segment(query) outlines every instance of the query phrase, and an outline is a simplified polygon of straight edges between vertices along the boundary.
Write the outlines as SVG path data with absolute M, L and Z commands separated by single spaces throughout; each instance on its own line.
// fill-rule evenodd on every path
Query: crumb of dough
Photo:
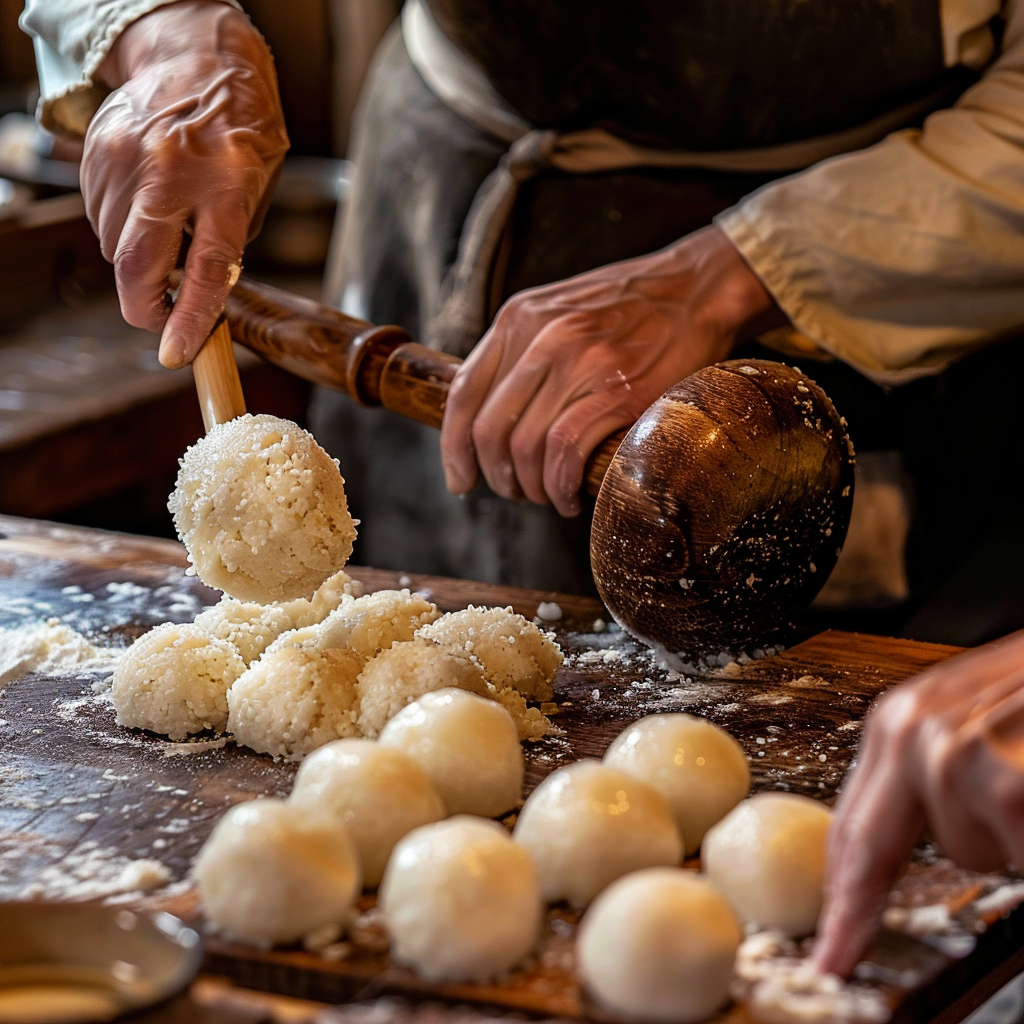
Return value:
M 226 595 L 215 605 L 196 616 L 195 624 L 209 633 L 234 644 L 247 666 L 257 660 L 272 643 L 284 633 L 316 624 L 346 600 L 352 601 L 352 580 L 343 572 L 338 572 L 331 577 L 317 590 L 312 599 L 298 599 L 289 602 L 266 604 L 239 601 Z
M 468 653 L 479 662 L 488 681 L 500 690 L 509 686 L 530 700 L 549 702 L 552 698 L 552 680 L 563 659 L 562 653 L 552 636 L 509 608 L 487 608 L 470 605 L 467 609 L 446 614 L 422 629 L 419 634 L 450 649 L 459 649 Z
M 177 741 L 207 729 L 222 731 L 228 723 L 227 690 L 245 670 L 244 663 L 232 644 L 208 634 L 196 626 L 169 623 L 157 627 L 138 639 L 120 660 L 114 672 L 110 693 L 116 710 L 116 719 L 119 725 L 147 729 Z
M 12 628 L 0 628 L 0 689 L 9 683 L 33 672 L 58 673 L 72 670 L 108 667 L 121 655 L 122 651 L 97 648 L 78 632 L 62 623 L 55 617 L 42 622 L 35 622 Z
M 354 653 L 346 650 L 313 651 L 289 647 L 265 655 L 240 676 L 227 694 L 229 713 L 227 725 L 237 742 L 258 751 L 278 756 L 301 756 L 335 739 L 357 736 L 359 703 L 356 682 L 363 661 Z
M 387 721 L 405 706 L 424 694 L 449 687 L 457 687 L 485 697 L 492 695 L 479 666 L 467 656 L 448 651 L 429 640 L 419 638 L 400 642 L 368 661 L 359 676 L 358 685 L 360 701 L 359 725 L 365 736 L 376 738 Z
M 504 707 L 510 714 L 516 727 L 519 740 L 538 740 L 552 731 L 552 722 L 539 708 L 529 706 L 521 693 L 511 687 L 497 688 L 489 684 L 490 696 Z
M 273 416 L 247 414 L 214 427 L 182 456 L 175 490 L 167 503 L 195 571 L 204 582 L 240 600 L 265 603 L 311 597 L 320 585 L 347 562 L 356 533 L 338 466 L 308 432 L 289 421 Z

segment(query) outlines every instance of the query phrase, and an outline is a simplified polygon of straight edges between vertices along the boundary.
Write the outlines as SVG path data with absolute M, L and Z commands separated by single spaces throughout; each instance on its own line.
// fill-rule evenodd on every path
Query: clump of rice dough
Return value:
M 552 680 L 563 659 L 561 651 L 551 636 L 510 608 L 471 607 L 447 614 L 421 629 L 421 635 L 447 648 L 456 648 L 472 655 L 480 664 L 488 681 L 498 690 L 510 687 L 529 699 L 537 701 L 549 701 L 552 697 Z
M 266 603 L 311 597 L 318 587 L 348 560 L 356 534 L 337 464 L 306 431 L 291 422 L 272 415 L 245 415 L 214 427 L 182 456 L 175 490 L 167 503 L 196 573 L 206 583 L 240 600 Z
M 356 682 L 363 662 L 354 652 L 343 650 L 308 651 L 301 648 L 286 648 L 263 656 L 239 677 L 227 694 L 229 729 L 239 743 L 258 751 L 280 756 L 302 756 L 331 741 L 358 735 L 359 700 Z
M 317 591 L 312 598 L 265 605 L 254 602 L 244 602 L 225 595 L 221 601 L 199 614 L 194 623 L 210 634 L 233 644 L 247 665 L 258 659 L 269 646 L 282 634 L 317 623 L 346 600 L 351 601 L 352 580 L 343 572 L 338 572 L 328 579 Z
M 179 740 L 207 729 L 223 731 L 228 721 L 227 691 L 245 671 L 245 664 L 233 646 L 225 640 L 211 636 L 196 626 L 169 623 L 157 627 L 139 638 L 121 658 L 114 672 L 111 691 L 118 725 L 146 729 Z
M 311 649 L 345 648 L 356 652 L 365 662 L 398 643 L 411 640 L 421 627 L 437 618 L 440 613 L 435 605 L 424 598 L 405 589 L 379 591 L 342 604 L 317 625 L 280 638 L 277 647 L 299 645 Z
M 398 643 L 367 662 L 358 679 L 360 707 L 359 726 L 365 736 L 376 738 L 387 721 L 404 707 L 424 694 L 449 687 L 455 687 L 486 697 L 492 696 L 479 665 L 468 656 L 447 650 L 428 640 L 419 638 Z

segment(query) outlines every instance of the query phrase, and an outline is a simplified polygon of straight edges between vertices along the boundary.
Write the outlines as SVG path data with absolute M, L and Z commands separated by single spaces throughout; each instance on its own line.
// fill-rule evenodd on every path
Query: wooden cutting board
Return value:
M 199 923 L 197 900 L 186 879 L 189 864 L 219 816 L 233 803 L 260 795 L 287 795 L 296 767 L 219 741 L 177 744 L 117 727 L 109 703 L 92 689 L 93 677 L 36 675 L 13 682 L 0 695 L 0 897 L 86 898 L 121 888 L 141 865 L 166 876 L 172 884 L 142 896 L 111 895 L 142 907 L 167 909 Z M 837 632 L 823 633 L 778 655 L 675 678 L 654 665 L 650 653 L 615 630 L 593 630 L 604 611 L 596 601 L 454 580 L 354 568 L 368 590 L 401 585 L 423 590 L 445 611 L 474 603 L 506 605 L 532 617 L 540 600 L 557 600 L 565 615 L 554 627 L 568 658 L 555 683 L 558 733 L 527 747 L 527 791 L 554 768 L 582 757 L 599 757 L 624 725 L 648 713 L 682 710 L 708 717 L 734 734 L 750 757 L 755 789 L 783 789 L 831 802 L 855 752 L 861 720 L 877 693 L 956 652 L 955 648 Z M 893 897 L 911 931 L 943 923 L 936 935 L 886 932 L 862 971 L 862 984 L 881 993 L 899 1020 L 958 1020 L 1024 965 L 1024 887 L 1004 877 L 963 872 L 923 849 Z M 0 517 L 0 626 L 56 615 L 98 641 L 123 644 L 163 620 L 188 621 L 217 595 L 183 573 L 184 554 L 177 544 Z M 207 968 L 249 986 L 330 1002 L 390 993 L 483 1004 L 558 1017 L 598 1016 L 572 977 L 573 913 L 553 909 L 539 954 L 531 964 L 495 985 L 429 985 L 388 961 L 384 936 L 369 896 L 344 959 L 332 961 L 300 950 L 259 951 L 208 938 Z M 745 1020 L 746 1010 L 738 1005 L 726 1016 Z

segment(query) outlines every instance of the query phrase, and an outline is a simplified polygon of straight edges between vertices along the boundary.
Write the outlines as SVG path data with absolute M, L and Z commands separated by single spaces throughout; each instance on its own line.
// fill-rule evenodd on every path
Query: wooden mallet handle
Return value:
M 229 295 L 224 311 L 234 339 L 271 363 L 313 383 L 344 392 L 362 405 L 380 405 L 405 417 L 437 428 L 441 426 L 448 389 L 462 360 L 414 343 L 401 327 L 377 326 L 349 316 L 315 301 L 242 278 Z M 592 454 L 585 469 L 585 491 L 596 496 L 609 464 L 626 432 L 625 428 L 604 441 Z
M 207 432 L 215 425 L 226 422 L 245 413 L 246 408 L 233 347 L 231 334 L 226 318 L 222 316 L 192 363 L 194 378 L 202 413 L 204 425 Z

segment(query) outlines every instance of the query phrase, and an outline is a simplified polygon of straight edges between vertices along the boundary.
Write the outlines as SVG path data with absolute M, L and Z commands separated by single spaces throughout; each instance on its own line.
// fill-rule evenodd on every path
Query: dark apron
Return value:
M 741 60 L 730 62 L 709 27 L 728 4 L 688 3 L 681 18 L 678 2 L 635 2 L 629 5 L 630 47 L 610 47 L 617 26 L 599 14 L 609 7 L 542 0 L 511 4 L 488 0 L 431 0 L 430 6 L 452 39 L 479 61 L 493 61 L 489 76 L 501 93 L 536 123 L 563 129 L 598 124 L 646 145 L 717 149 L 764 145 L 840 130 L 935 87 L 944 75 L 936 0 L 767 3 L 754 19 L 750 0 L 738 0 L 732 32 L 741 39 Z M 411 64 L 397 25 L 382 45 L 358 114 L 353 182 L 342 260 L 344 287 L 327 300 L 377 323 L 399 323 L 418 339 L 437 312 L 470 204 L 508 146 L 458 117 L 435 96 Z M 364 564 L 571 592 L 593 592 L 588 556 L 589 508 L 576 520 L 563 520 L 551 509 L 497 498 L 483 486 L 464 499 L 444 490 L 436 433 L 379 410 L 360 409 L 335 394 L 319 392 L 311 413 L 311 428 L 341 463 L 354 513 L 362 519 L 355 558 Z M 771 175 L 651 169 L 573 176 L 551 169 L 526 182 L 519 193 L 496 294 L 502 296 L 665 246 L 701 226 L 765 182 Z M 659 44 L 644 50 L 636 9 L 658 13 L 646 42 Z M 877 400 L 883 391 L 841 366 L 831 374 L 848 374 Z M 559 64 L 559 39 L 575 47 Z M 700 57 L 672 62 L 672 52 L 693 52 Z M 571 29 L 588 26 L 585 41 Z M 600 58 L 600 46 L 620 59 Z

